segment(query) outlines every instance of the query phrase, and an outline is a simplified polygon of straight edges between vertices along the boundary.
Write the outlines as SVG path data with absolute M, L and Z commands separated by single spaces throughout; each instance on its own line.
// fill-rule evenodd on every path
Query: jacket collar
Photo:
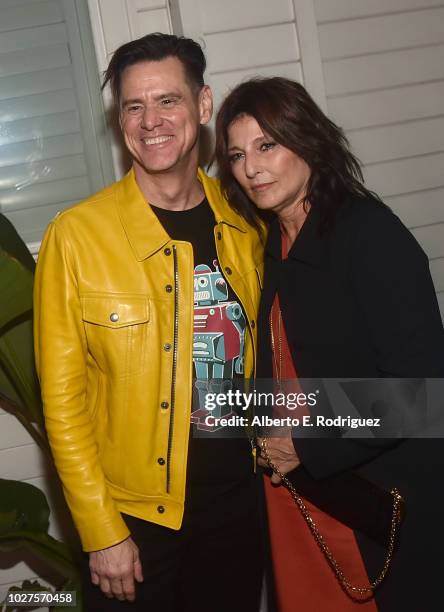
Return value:
M 171 240 L 169 236 L 147 202 L 135 180 L 134 170 L 132 168 L 123 179 L 117 183 L 117 203 L 118 213 L 126 235 L 137 260 L 141 261 L 149 257 L 159 250 Z M 199 167 L 198 177 L 202 184 L 209 203 L 215 215 L 216 223 L 225 223 L 243 232 L 247 232 L 247 222 L 235 212 L 221 194 L 219 183 L 216 179 L 210 178 Z
M 299 233 L 288 254 L 288 259 L 297 260 L 315 266 L 319 266 L 325 253 L 326 241 L 319 233 L 320 216 L 318 210 L 313 206 L 309 212 L 305 221 Z M 266 252 L 276 259 L 281 261 L 281 231 L 277 216 L 272 222 L 270 228 L 269 236 L 266 248 Z

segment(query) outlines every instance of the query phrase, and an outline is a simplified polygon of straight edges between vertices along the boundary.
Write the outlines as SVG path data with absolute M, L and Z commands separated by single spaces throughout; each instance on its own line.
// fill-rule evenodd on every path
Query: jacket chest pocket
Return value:
M 124 377 L 140 373 L 145 368 L 149 328 L 149 302 L 148 297 L 123 294 L 89 294 L 81 297 L 82 309 L 82 314 L 88 345 L 88 351 L 99 367 L 108 377 Z

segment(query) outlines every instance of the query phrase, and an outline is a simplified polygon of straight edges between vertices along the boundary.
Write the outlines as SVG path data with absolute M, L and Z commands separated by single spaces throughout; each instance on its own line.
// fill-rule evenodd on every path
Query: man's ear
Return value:
M 204 85 L 199 93 L 199 106 L 200 120 L 200 124 L 203 125 L 207 124 L 211 119 L 213 112 L 213 97 L 211 89 L 208 85 Z

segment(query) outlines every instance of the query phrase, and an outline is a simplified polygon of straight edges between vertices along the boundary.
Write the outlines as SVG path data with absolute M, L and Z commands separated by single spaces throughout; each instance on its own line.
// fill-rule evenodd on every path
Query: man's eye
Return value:
M 263 151 L 267 151 L 275 147 L 277 143 L 273 142 L 265 142 L 260 146 L 260 150 Z
M 141 105 L 131 105 L 127 107 L 127 112 L 132 113 L 134 113 L 138 111 L 142 108 Z
M 240 160 L 242 157 L 243 156 L 242 153 L 235 153 L 231 155 L 230 154 L 229 161 L 232 164 Z
M 172 98 L 162 99 L 161 104 L 164 106 L 170 106 L 174 104 L 176 100 Z

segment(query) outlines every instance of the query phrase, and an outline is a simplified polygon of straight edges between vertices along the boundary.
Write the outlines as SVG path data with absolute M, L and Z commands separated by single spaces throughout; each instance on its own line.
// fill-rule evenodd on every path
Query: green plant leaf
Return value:
M 78 574 L 76 559 L 67 545 L 55 539 L 47 533 L 49 525 L 49 506 L 45 496 L 38 488 L 28 483 L 10 480 L 0 479 L 0 551 L 10 552 L 24 546 L 33 552 L 35 556 L 46 562 L 50 567 L 67 580 L 77 580 Z
M 40 394 L 34 363 L 32 324 L 32 308 L 33 270 L 15 256 L 0 248 L 0 294 L 2 298 L 0 304 L 0 395 L 12 401 L 20 412 L 24 421 L 34 421 L 43 431 L 43 418 Z M 24 243 L 22 248 L 26 251 Z
M 12 224 L 4 215 L 0 214 L 0 248 L 10 254 L 32 272 L 35 270 L 35 263 L 33 258 L 26 245 L 17 232 Z
M 32 309 L 32 300 L 33 276 L 32 272 L 13 256 L 2 249 L 0 251 L 0 293 L 2 300 L 0 311 L 0 330 L 17 318 Z
M 40 489 L 28 483 L 12 480 L 0 479 L 0 536 L 8 531 L 25 531 L 47 532 L 49 525 L 49 519 L 50 511 L 48 503 L 44 494 Z M 4 517 L 10 517 L 14 513 L 13 521 L 8 523 Z
M 78 570 L 76 560 L 67 545 L 57 540 L 48 534 L 29 531 L 10 531 L 12 532 L 0 534 L 0 551 L 9 553 L 23 547 L 30 551 L 39 559 L 43 561 L 49 566 L 58 574 L 66 579 L 75 580 L 78 576 Z

